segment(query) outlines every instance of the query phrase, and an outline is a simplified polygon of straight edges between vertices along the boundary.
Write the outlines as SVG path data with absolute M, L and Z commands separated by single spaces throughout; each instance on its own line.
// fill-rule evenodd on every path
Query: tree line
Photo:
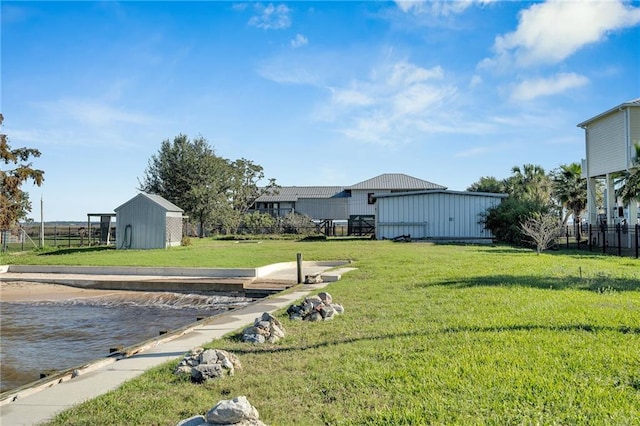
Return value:
M 520 245 L 533 243 L 540 250 L 554 240 L 557 232 L 565 226 L 569 218 L 573 215 L 573 223 L 579 225 L 582 221 L 582 216 L 587 206 L 587 180 L 582 178 L 582 169 L 580 163 L 571 163 L 562 165 L 548 173 L 540 165 L 526 164 L 522 167 L 514 166 L 509 177 L 505 179 L 498 179 L 492 176 L 482 177 L 467 188 L 468 191 L 477 192 L 502 193 L 509 195 L 501 204 L 489 209 L 482 218 L 485 227 L 490 230 L 499 241 Z M 636 155 L 633 168 L 620 174 L 615 179 L 616 195 L 625 205 L 640 201 L 640 144 L 635 144 Z M 603 196 L 602 185 L 596 187 L 596 200 L 598 205 L 603 205 Z
M 273 225 L 273 218 L 249 211 L 258 197 L 265 193 L 277 191 L 278 185 L 272 177 L 265 182 L 263 167 L 245 158 L 232 160 L 220 157 L 206 139 L 201 136 L 191 139 L 182 133 L 173 138 L 162 141 L 160 148 L 149 160 L 142 178 L 138 178 L 138 190 L 159 195 L 183 209 L 192 222 L 197 224 L 201 235 L 210 230 L 220 230 L 227 233 L 235 233 L 242 224 L 254 227 Z M 502 193 L 509 195 L 501 204 L 488 210 L 483 218 L 484 225 L 501 241 L 514 244 L 524 244 L 532 238 L 524 225 L 531 220 L 538 221 L 536 226 L 553 223 L 564 225 L 570 216 L 579 224 L 587 202 L 587 181 L 581 177 L 581 165 L 576 163 L 562 165 L 548 173 L 540 165 L 528 164 L 513 167 L 509 178 L 499 179 L 492 176 L 484 176 L 468 187 L 467 191 Z M 0 136 L 0 184 L 0 230 L 8 230 L 26 218 L 31 209 L 28 193 L 22 191 L 22 184 L 30 180 L 40 187 L 44 180 L 44 171 L 32 167 L 31 159 L 41 156 L 39 150 L 28 148 L 11 149 L 7 136 L 3 132 Z M 640 144 L 635 144 L 634 167 L 616 177 L 617 196 L 626 204 L 640 200 Z M 4 121 L 0 113 L 0 127 Z
M 235 233 L 257 198 L 266 192 L 277 190 L 276 180 L 271 177 L 265 185 L 260 184 L 265 177 L 262 166 L 244 158 L 231 160 L 218 156 L 205 138 L 199 136 L 191 140 L 185 134 L 180 134 L 171 141 L 167 139 L 162 142 L 158 153 L 151 157 L 143 177 L 139 182 L 138 190 L 159 195 L 183 209 L 193 223 L 197 223 L 201 237 L 205 232 L 214 228 L 227 233 Z

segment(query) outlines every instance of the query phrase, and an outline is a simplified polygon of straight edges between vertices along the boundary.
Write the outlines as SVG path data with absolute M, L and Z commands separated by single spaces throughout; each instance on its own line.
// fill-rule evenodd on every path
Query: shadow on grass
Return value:
M 528 331 L 578 332 L 596 333 L 605 332 L 615 332 L 623 334 L 631 334 L 640 335 L 640 327 L 618 326 L 620 327 L 583 324 L 569 324 L 565 325 L 513 325 L 485 327 L 481 326 L 469 326 L 444 328 L 434 332 L 442 334 L 465 333 L 494 333 Z M 299 346 L 253 345 L 243 348 L 223 348 L 236 354 L 246 354 L 292 352 L 302 351 L 355 343 L 362 341 L 380 341 L 401 338 L 410 338 L 434 334 L 423 331 L 352 337 L 343 337 L 338 339 Z M 230 337 L 235 342 L 240 343 L 242 339 L 242 333 Z
M 59 249 L 54 251 L 41 253 L 37 256 L 52 256 L 72 254 L 81 253 L 85 253 L 106 251 L 116 249 L 112 246 L 95 246 L 93 247 L 80 247 L 63 249 Z
M 575 248 L 567 248 L 562 245 L 558 245 L 557 247 L 545 250 L 543 253 L 546 255 L 567 256 L 584 259 L 585 258 L 601 259 L 612 258 L 630 258 L 636 260 L 634 249 L 623 249 L 621 257 L 617 252 L 616 248 L 609 247 L 604 254 L 601 247 L 595 247 L 589 252 L 588 247 L 579 249 Z M 486 254 L 511 255 L 536 255 L 535 248 L 521 247 L 515 247 L 499 245 L 482 246 L 478 245 L 476 251 Z
M 618 326 L 620 327 L 604 326 L 596 326 L 588 324 L 575 324 L 551 326 L 533 325 L 518 325 L 496 326 L 487 327 L 479 326 L 453 327 L 440 330 L 445 333 L 476 332 L 484 332 L 489 333 L 493 332 L 516 331 L 534 331 L 538 330 L 557 331 L 568 331 L 572 332 L 576 331 L 593 332 L 618 332 L 624 334 L 640 334 L 640 327 Z
M 452 280 L 438 281 L 431 283 L 418 284 L 417 287 L 428 287 L 436 285 L 450 286 L 456 288 L 465 288 L 482 286 L 487 287 L 525 287 L 556 290 L 572 289 L 594 291 L 600 293 L 604 293 L 620 291 L 640 291 L 640 279 L 628 279 L 612 278 L 604 275 L 584 278 L 574 277 L 561 278 L 555 277 L 523 276 L 499 275 L 494 275 L 490 276 L 482 276 Z

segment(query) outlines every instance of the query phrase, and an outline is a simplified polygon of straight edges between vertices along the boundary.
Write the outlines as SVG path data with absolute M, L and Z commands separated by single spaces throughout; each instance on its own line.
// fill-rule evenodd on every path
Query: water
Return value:
M 108 355 L 110 348 L 121 346 L 127 347 L 158 336 L 161 330 L 175 330 L 195 322 L 198 316 L 211 316 L 250 303 L 252 299 L 211 295 L 147 292 L 119 294 L 110 291 L 110 295 L 63 300 L 18 302 L 0 302 L 0 391 L 4 392 L 39 379 L 40 373 L 68 369 Z

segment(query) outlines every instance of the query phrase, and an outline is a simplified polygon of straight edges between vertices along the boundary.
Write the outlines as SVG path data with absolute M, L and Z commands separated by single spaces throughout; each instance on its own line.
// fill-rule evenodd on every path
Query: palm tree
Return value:
M 632 167 L 627 171 L 624 174 L 621 180 L 621 185 L 616 193 L 622 200 L 625 205 L 627 205 L 634 201 L 639 203 L 640 199 L 640 143 L 636 143 L 634 146 L 635 150 L 635 156 Z
M 553 195 L 566 211 L 562 224 L 566 225 L 569 216 L 573 214 L 575 224 L 580 224 L 581 215 L 587 205 L 587 180 L 581 177 L 581 165 L 576 162 L 562 165 L 552 173 L 553 185 Z
M 504 181 L 508 193 L 524 201 L 531 201 L 542 206 L 550 204 L 552 184 L 550 177 L 546 173 L 542 166 L 530 164 L 525 164 L 522 169 L 518 166 L 512 167 L 512 175 Z

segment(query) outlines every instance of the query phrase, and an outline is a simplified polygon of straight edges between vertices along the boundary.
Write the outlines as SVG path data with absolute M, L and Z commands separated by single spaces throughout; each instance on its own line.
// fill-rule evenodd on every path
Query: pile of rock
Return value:
M 287 310 L 290 320 L 320 321 L 332 319 L 335 315 L 344 313 L 344 309 L 342 305 L 333 302 L 332 296 L 326 292 L 322 292 L 315 296 L 306 297 L 300 305 L 291 305 Z
M 240 396 L 230 400 L 223 400 L 219 402 L 210 410 L 206 414 L 206 416 L 199 415 L 183 420 L 176 425 L 178 426 L 197 426 L 220 425 L 251 426 L 266 426 L 263 422 L 259 420 L 259 414 L 255 407 L 251 405 L 245 396 Z
M 255 319 L 254 324 L 243 331 L 242 340 L 249 343 L 275 343 L 280 339 L 285 337 L 285 330 L 279 320 L 269 313 L 265 312 L 261 317 Z
M 241 369 L 241 364 L 238 358 L 233 354 L 223 350 L 217 349 L 211 349 L 195 348 L 181 360 L 175 370 L 175 374 L 188 374 L 193 382 L 199 383 L 229 375 L 233 375 L 236 369 Z

